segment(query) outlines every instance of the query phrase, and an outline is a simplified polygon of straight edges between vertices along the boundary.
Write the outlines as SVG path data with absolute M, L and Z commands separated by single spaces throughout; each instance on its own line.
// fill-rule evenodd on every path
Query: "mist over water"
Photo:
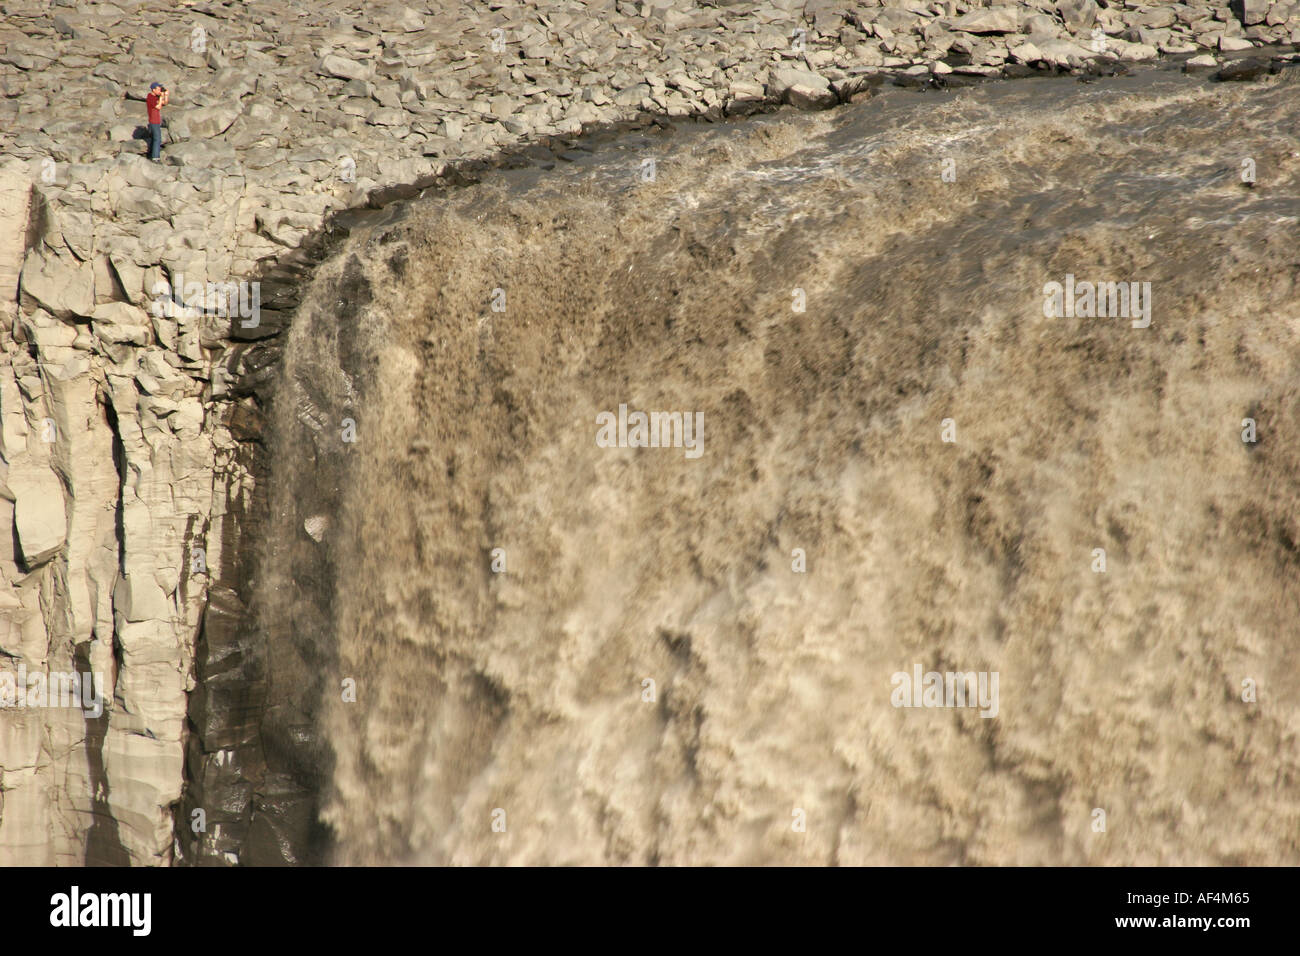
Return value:
M 1087 84 L 1068 79 L 996 84 L 946 94 L 895 92 L 832 113 L 778 116 L 625 140 L 576 163 L 509 173 L 411 207 L 400 221 L 357 234 L 321 271 L 291 330 L 276 406 L 272 519 L 258 610 L 269 637 L 279 743 L 321 775 L 320 808 L 336 863 L 1294 864 L 1300 860 L 1297 770 L 1300 590 L 1298 270 L 1300 88 L 1287 74 L 1247 86 L 1150 73 Z M 1066 279 L 1151 283 L 1151 327 L 1134 330 L 1126 318 L 1045 318 L 1043 285 Z M 921 670 L 999 672 L 999 712 L 892 707 L 891 674 Z M 677 448 L 600 448 L 596 415 L 627 409 L 703 414 L 698 459 Z M 1255 189 L 1240 181 L 1245 158 L 1258 168 Z M 1257 421 L 1258 442 L 1242 443 L 1245 417 Z M 1258 683 L 1258 702 L 1241 701 L 1243 679 Z M 356 703 L 340 700 L 343 679 L 356 680 Z

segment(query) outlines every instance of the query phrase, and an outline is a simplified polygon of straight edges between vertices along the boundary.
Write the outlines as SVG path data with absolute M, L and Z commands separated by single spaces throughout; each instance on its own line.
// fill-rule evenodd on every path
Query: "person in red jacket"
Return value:
M 169 92 L 161 83 L 155 82 L 150 85 L 150 90 L 146 100 L 148 126 L 150 135 L 149 158 L 156 162 L 160 160 L 162 142 L 161 127 L 161 108 L 169 103 Z

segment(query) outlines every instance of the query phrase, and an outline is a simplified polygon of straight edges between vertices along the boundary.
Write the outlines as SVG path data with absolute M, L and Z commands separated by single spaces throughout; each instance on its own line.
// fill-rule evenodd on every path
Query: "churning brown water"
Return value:
M 942 94 L 890 93 L 853 108 L 630 138 L 577 163 L 511 173 L 413 207 L 403 220 L 359 234 L 321 272 L 290 336 L 278 409 L 273 521 L 260 609 L 273 642 L 272 681 L 319 725 L 327 780 L 321 800 L 336 863 L 766 863 L 1300 863 L 1300 651 L 1300 311 L 1299 87 L 1286 73 L 1260 84 L 1213 84 L 1167 72 L 1083 84 L 1068 78 L 1007 83 Z M 998 709 L 893 707 L 893 674 L 914 669 L 999 673 Z M 1126 318 L 1044 317 L 1045 283 L 1150 282 L 1150 328 Z M 600 447 L 597 415 L 639 410 L 702 413 L 697 449 Z M 1259 185 L 1242 185 L 1248 158 Z

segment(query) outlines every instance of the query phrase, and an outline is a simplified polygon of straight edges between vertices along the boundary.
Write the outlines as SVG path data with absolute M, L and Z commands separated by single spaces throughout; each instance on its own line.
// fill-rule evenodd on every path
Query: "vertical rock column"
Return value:
M 32 425 L 41 426 L 40 416 L 29 422 L 24 394 L 41 391 L 39 379 L 13 335 L 18 315 L 17 294 L 30 202 L 30 180 L 23 165 L 13 162 L 0 171 L 0 344 L 4 352 L 0 364 L 0 667 L 16 673 L 18 662 L 46 660 L 47 640 L 41 608 L 42 584 L 50 575 L 28 574 L 15 560 L 15 555 L 31 553 L 33 559 L 46 559 L 62 547 L 65 524 L 63 491 L 49 465 L 49 449 L 35 441 L 29 453 Z M 40 713 L 13 711 L 0 711 L 0 865 L 24 863 L 50 865 L 71 849 L 68 841 L 52 842 L 51 793 L 38 776 L 48 732 Z
M 99 216 L 57 218 L 51 210 L 95 205 L 94 184 L 69 185 L 54 201 L 22 166 L 7 169 L 0 187 L 0 299 L 5 317 L 0 332 L 0 531 L 0 558 L 0 671 L 89 672 L 101 678 L 103 713 L 97 717 L 78 707 L 0 707 L 0 864 L 153 864 L 171 861 L 173 812 L 181 791 L 187 695 L 192 686 L 194 640 L 206 592 L 208 569 L 192 572 L 191 547 L 205 545 L 214 495 L 214 441 L 207 428 L 207 370 L 167 346 L 171 327 L 151 320 L 142 288 L 158 270 L 129 268 L 121 238 L 105 231 Z

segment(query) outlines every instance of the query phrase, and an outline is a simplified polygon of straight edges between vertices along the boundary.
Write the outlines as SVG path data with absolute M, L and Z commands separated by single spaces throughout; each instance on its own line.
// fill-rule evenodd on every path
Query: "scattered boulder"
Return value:
M 1183 70 L 1189 73 L 1214 69 L 1219 64 L 1215 57 L 1209 54 L 1203 54 L 1189 58 L 1184 65 Z
M 1270 5 L 1264 22 L 1270 26 L 1279 26 L 1287 23 L 1289 19 L 1300 14 L 1292 3 L 1276 2 Z
M 651 87 L 645 83 L 637 83 L 624 87 L 615 94 L 614 101 L 617 105 L 637 107 L 641 105 L 642 101 L 648 98 L 651 94 Z
M 1241 23 L 1248 26 L 1263 23 L 1267 16 L 1270 6 L 1270 0 L 1236 0 L 1235 4 L 1238 9 L 1238 13 Z
M 368 63 L 359 63 L 337 54 L 327 54 L 321 58 L 317 66 L 317 75 L 348 80 L 368 80 L 374 75 L 373 67 Z
M 1095 0 L 1059 0 L 1055 6 L 1056 11 L 1061 17 L 1068 31 L 1075 33 L 1092 28 L 1097 21 L 1099 8 Z
M 188 138 L 202 140 L 214 137 L 226 132 L 240 115 L 241 109 L 239 102 L 234 102 L 206 108 L 187 111 L 185 117 L 188 127 Z
M 1237 52 L 1252 49 L 1253 45 L 1250 41 L 1243 38 L 1233 37 L 1224 35 L 1219 37 L 1218 44 L 1219 49 L 1224 52 Z
M 911 11 L 895 7 L 886 7 L 879 12 L 874 22 L 879 37 L 879 31 L 882 26 L 891 34 L 905 34 L 913 32 L 922 21 L 921 17 Z
M 829 108 L 838 102 L 838 98 L 831 88 L 828 80 L 819 74 L 810 71 L 788 68 L 773 70 L 768 86 L 768 95 L 800 109 L 817 110 Z
M 1020 15 L 1017 7 L 1005 5 L 971 11 L 954 19 L 949 26 L 952 31 L 974 34 L 1000 34 L 1017 33 L 1020 29 Z
M 409 7 L 403 7 L 401 12 L 396 19 L 396 26 L 405 32 L 411 33 L 423 31 L 427 26 L 425 19 L 416 11 Z
M 1008 50 L 1009 54 L 1013 61 L 1022 64 L 1031 64 L 1040 62 L 1044 60 L 1043 52 L 1033 43 L 1027 40 Z
M 1035 13 L 1023 18 L 1021 25 L 1021 31 L 1032 36 L 1053 37 L 1060 36 L 1060 26 L 1054 18 L 1042 13 Z
M 1038 45 L 1043 61 L 1054 67 L 1061 68 L 1078 68 L 1084 66 L 1089 59 L 1096 55 L 1092 52 L 1068 40 L 1058 38 L 1044 41 Z
M 1217 81 L 1252 81 L 1271 71 L 1268 59 L 1253 57 L 1236 60 L 1226 64 L 1214 75 L 1213 79 Z
M 1171 27 L 1177 22 L 1177 15 L 1171 6 L 1155 6 L 1148 9 L 1140 10 L 1128 20 L 1133 26 L 1150 29 L 1159 29 Z
M 1139 61 L 1153 59 L 1159 55 L 1158 49 L 1152 45 L 1141 43 L 1133 43 L 1112 39 L 1108 43 L 1108 48 L 1117 55 L 1119 59 L 1126 61 Z
M 410 124 L 409 114 L 404 110 L 379 107 L 369 111 L 366 117 L 366 121 L 369 125 L 389 127 L 400 127 Z

